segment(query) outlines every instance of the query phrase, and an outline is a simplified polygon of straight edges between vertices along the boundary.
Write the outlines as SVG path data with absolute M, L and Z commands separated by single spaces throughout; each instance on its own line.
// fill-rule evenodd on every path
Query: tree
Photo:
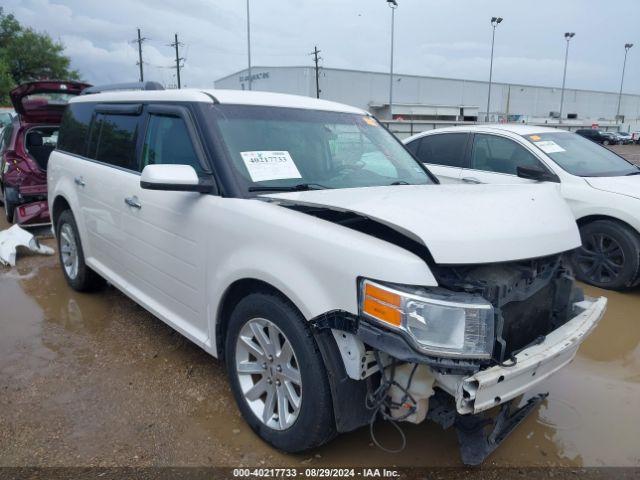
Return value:
M 70 69 L 70 59 L 64 55 L 64 44 L 56 42 L 46 33 L 37 32 L 28 27 L 23 27 L 12 14 L 5 14 L 3 8 L 0 6 L 0 104 L 5 104 L 9 102 L 8 92 L 14 87 L 25 82 L 42 79 L 53 79 L 76 80 L 80 78 L 79 73 L 75 70 Z

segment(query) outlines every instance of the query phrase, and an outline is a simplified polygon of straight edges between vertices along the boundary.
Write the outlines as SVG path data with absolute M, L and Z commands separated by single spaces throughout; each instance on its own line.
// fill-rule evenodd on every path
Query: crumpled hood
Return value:
M 633 176 L 609 177 L 585 177 L 586 182 L 594 188 L 609 192 L 628 196 L 640 199 L 640 175 L 631 175 Z
M 466 264 L 500 262 L 547 256 L 577 248 L 581 243 L 574 217 L 559 193 L 557 186 L 549 184 L 533 185 L 436 185 L 416 186 L 412 185 L 306 191 L 268 194 L 262 196 L 297 204 L 319 206 L 358 213 L 385 224 L 425 244 L 435 261 L 441 264 Z

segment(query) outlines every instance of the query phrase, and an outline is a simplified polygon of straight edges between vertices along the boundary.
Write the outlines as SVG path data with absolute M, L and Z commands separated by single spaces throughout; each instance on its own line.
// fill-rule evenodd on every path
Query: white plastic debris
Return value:
M 5 265 L 15 266 L 17 247 L 23 247 L 33 252 L 48 255 L 53 255 L 55 251 L 51 248 L 40 244 L 37 238 L 16 224 L 8 229 L 0 231 L 0 264 Z

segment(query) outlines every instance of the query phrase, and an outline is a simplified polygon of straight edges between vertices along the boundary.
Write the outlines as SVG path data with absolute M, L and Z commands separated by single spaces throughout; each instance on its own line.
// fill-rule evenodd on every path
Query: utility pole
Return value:
M 321 92 L 319 84 L 319 72 L 320 68 L 319 66 L 319 62 L 322 58 L 318 56 L 321 51 L 315 46 L 314 51 L 309 54 L 314 56 L 315 70 L 316 92 L 316 98 L 320 99 L 320 94 Z
M 247 48 L 248 70 L 248 89 L 252 91 L 252 76 L 251 53 L 251 47 L 250 24 L 250 0 L 247 0 L 246 4 L 247 16 Z
M 141 37 L 141 31 L 139 27 L 137 30 L 137 41 L 138 45 L 139 61 L 138 61 L 140 76 L 140 82 L 144 81 L 143 67 L 142 52 L 142 44 L 145 39 Z
M 144 81 L 143 67 L 142 52 L 142 43 L 148 39 L 142 37 L 140 27 L 137 30 L 137 39 L 132 40 L 131 43 L 138 43 L 138 62 L 136 63 L 139 67 L 139 77 L 140 83 Z
M 180 61 L 184 59 L 180 57 L 179 56 L 179 48 L 182 44 L 178 42 L 178 37 L 177 32 L 174 36 L 175 42 L 169 45 L 175 48 L 176 75 L 177 79 L 177 88 L 180 89 L 181 87 L 180 68 Z

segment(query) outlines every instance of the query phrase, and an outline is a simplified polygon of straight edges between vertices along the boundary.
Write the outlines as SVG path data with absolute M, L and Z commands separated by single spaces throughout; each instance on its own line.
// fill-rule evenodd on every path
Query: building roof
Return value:
M 101 93 L 81 95 L 70 100 L 70 103 L 83 102 L 129 102 L 162 101 L 173 102 L 178 101 L 243 105 L 297 108 L 359 114 L 368 114 L 364 110 L 338 103 L 304 96 L 256 91 L 216 89 L 173 89 L 171 90 L 130 90 L 108 91 Z

